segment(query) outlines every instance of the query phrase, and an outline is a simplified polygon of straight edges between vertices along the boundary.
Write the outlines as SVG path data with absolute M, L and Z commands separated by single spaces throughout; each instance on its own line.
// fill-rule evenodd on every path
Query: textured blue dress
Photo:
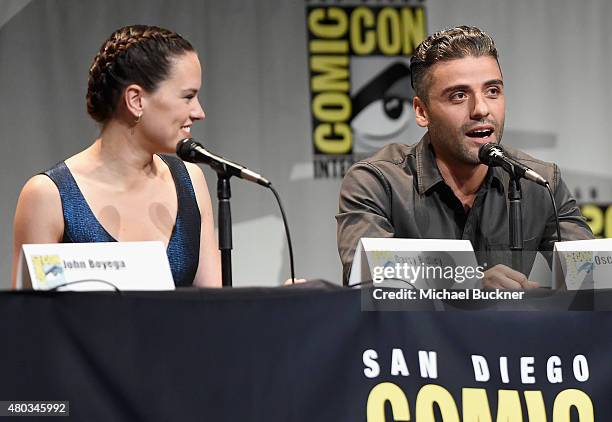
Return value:
M 176 286 L 191 286 L 197 272 L 199 260 L 201 218 L 192 183 L 184 163 L 179 158 L 168 156 L 160 156 L 170 169 L 175 185 L 177 193 L 178 206 L 175 224 L 166 250 L 173 278 Z M 60 162 L 52 168 L 44 172 L 55 184 L 59 191 L 62 204 L 64 223 L 63 243 L 110 242 L 116 241 L 102 226 L 94 215 L 81 192 L 72 174 L 64 162 Z

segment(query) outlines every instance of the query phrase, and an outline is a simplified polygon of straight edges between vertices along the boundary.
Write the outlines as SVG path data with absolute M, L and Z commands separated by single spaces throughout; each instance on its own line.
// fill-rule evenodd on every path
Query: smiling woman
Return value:
M 165 243 L 175 285 L 221 286 L 220 261 L 215 237 L 210 197 L 203 173 L 198 167 L 170 156 L 161 156 L 156 154 L 174 152 L 178 141 L 190 136 L 191 124 L 206 117 L 197 97 L 201 84 L 201 68 L 197 54 L 189 42 L 176 33 L 159 27 L 136 25 L 118 29 L 103 43 L 90 68 L 87 97 L 87 111 L 101 126 L 100 134 L 90 147 L 29 180 L 24 187 L 18 200 L 14 225 L 13 283 L 15 283 L 17 262 L 22 244 L 30 243 L 136 241 L 157 240 Z

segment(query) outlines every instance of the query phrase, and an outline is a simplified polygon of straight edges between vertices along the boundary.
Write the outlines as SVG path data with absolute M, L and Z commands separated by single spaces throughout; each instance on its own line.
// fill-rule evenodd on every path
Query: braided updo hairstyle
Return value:
M 118 29 L 105 41 L 94 59 L 89 71 L 88 88 L 86 97 L 88 114 L 96 121 L 103 124 L 111 118 L 115 111 L 125 87 L 131 84 L 136 84 L 150 92 L 154 92 L 159 83 L 168 77 L 171 69 L 172 59 L 185 53 L 195 51 L 192 45 L 178 34 L 169 30 L 154 26 L 134 25 Z

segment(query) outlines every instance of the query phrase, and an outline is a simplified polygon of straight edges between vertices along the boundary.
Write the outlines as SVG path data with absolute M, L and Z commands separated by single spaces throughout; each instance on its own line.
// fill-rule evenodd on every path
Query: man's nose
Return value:
M 486 97 L 482 94 L 478 94 L 473 97 L 473 104 L 471 112 L 471 118 L 474 120 L 480 120 L 484 117 L 488 116 L 489 112 L 489 109 Z

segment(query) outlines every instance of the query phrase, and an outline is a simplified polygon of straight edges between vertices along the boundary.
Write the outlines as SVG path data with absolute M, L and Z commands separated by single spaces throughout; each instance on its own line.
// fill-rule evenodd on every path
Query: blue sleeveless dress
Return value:
M 160 156 L 169 168 L 176 187 L 178 203 L 176 221 L 166 250 L 173 278 L 176 286 L 191 286 L 197 272 L 199 260 L 201 218 L 192 183 L 184 163 L 176 157 L 166 156 Z M 96 218 L 87 203 L 70 171 L 64 162 L 60 162 L 52 168 L 44 172 L 55 184 L 59 191 L 62 204 L 64 223 L 63 243 L 110 242 L 116 241 L 102 226 Z

